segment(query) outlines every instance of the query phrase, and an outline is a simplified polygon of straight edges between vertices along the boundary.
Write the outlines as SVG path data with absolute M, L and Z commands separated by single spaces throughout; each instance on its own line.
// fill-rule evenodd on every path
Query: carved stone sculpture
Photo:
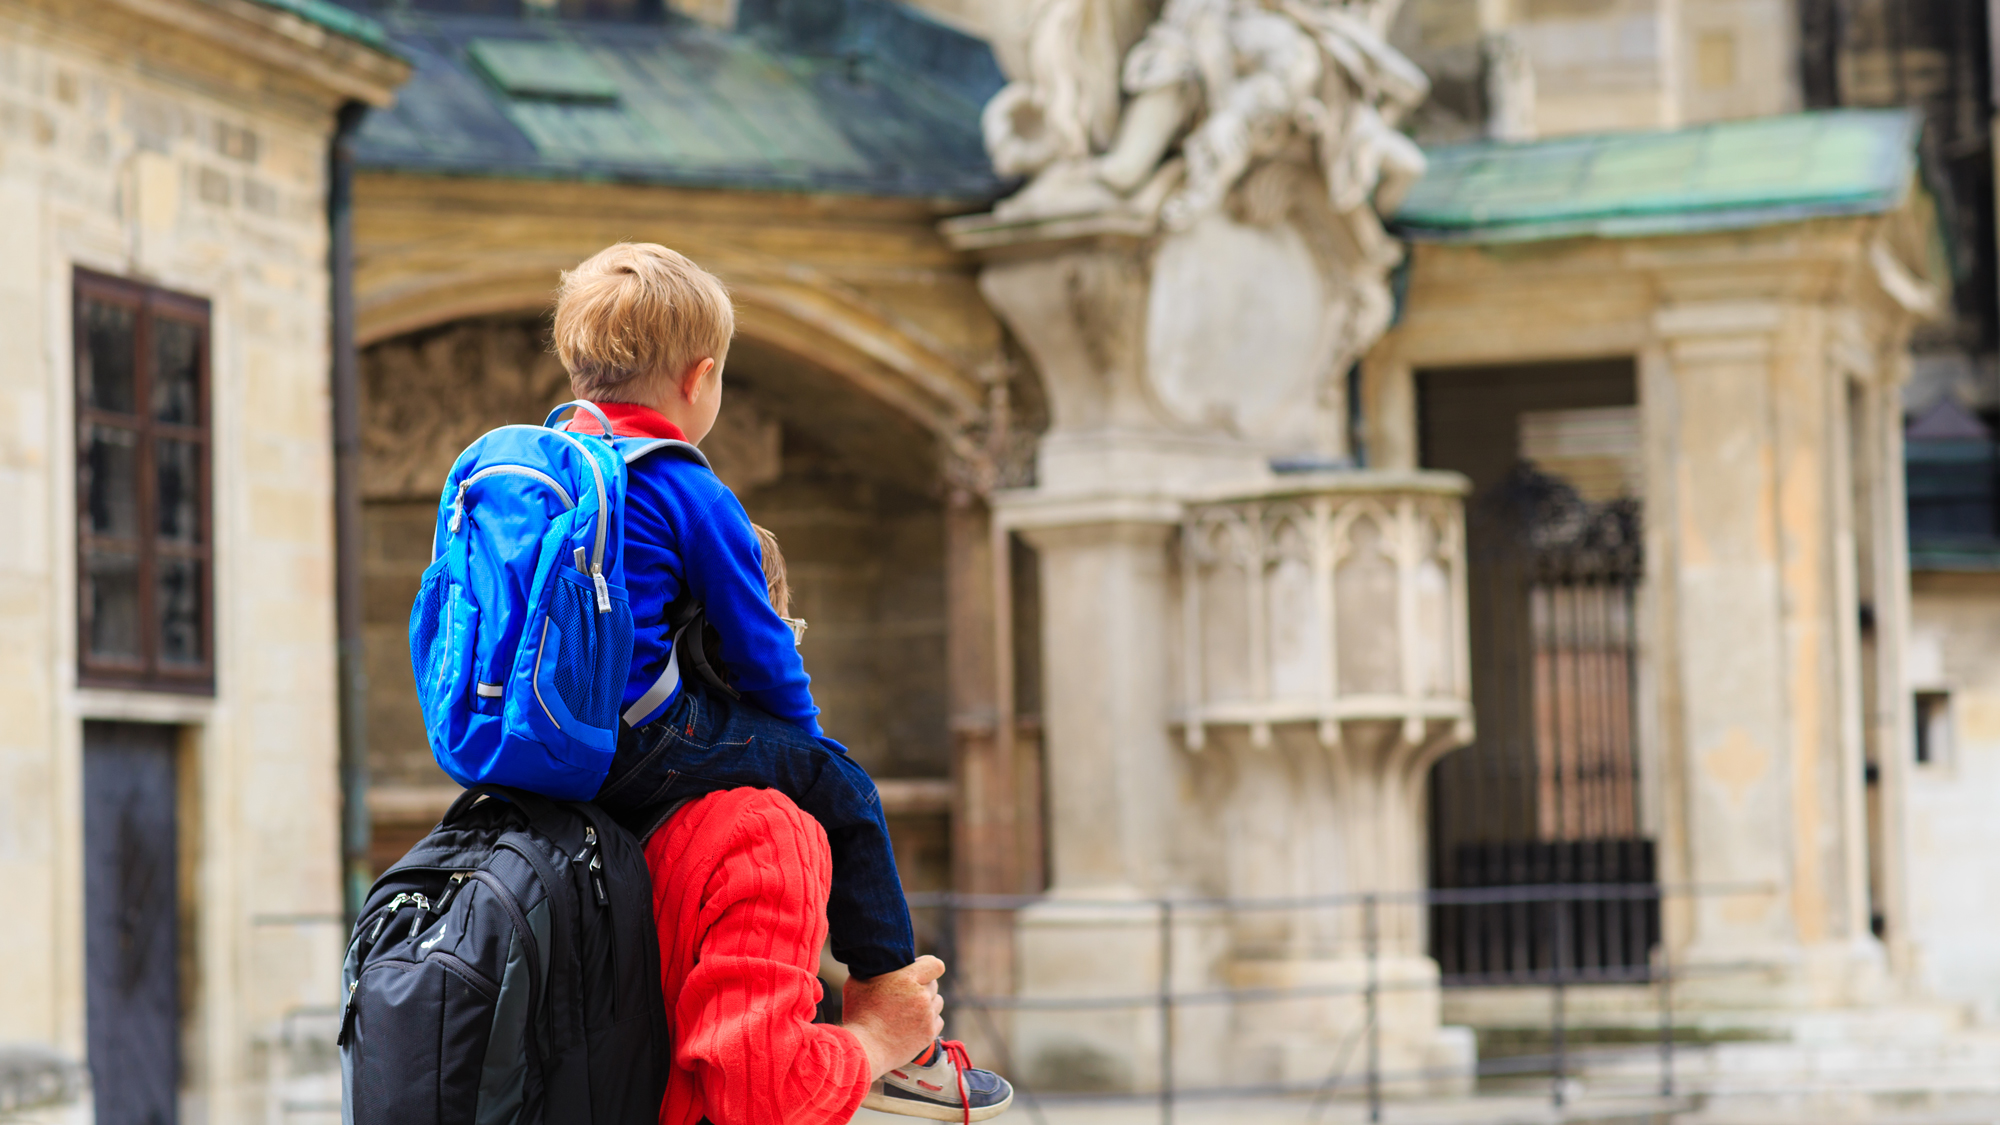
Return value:
M 1374 203 L 1387 212 L 1424 168 L 1421 153 L 1393 126 L 1429 92 L 1423 73 L 1382 38 L 1399 0 L 1172 0 L 1116 64 L 1122 33 L 1147 15 L 1145 0 L 1041 0 L 1031 22 L 1025 75 L 992 99 L 983 118 L 988 147 L 1000 172 L 1034 176 L 1031 186 L 1002 206 L 1002 214 L 1055 216 L 1149 204 L 1144 188 L 1165 178 L 1179 182 L 1156 201 L 1169 229 L 1184 229 L 1219 206 L 1255 162 L 1280 156 L 1303 143 L 1322 170 L 1335 209 L 1346 215 Z M 1178 141 L 1181 160 L 1169 158 Z
M 1031 177 L 1026 187 L 994 208 L 993 222 L 1026 227 L 1112 225 L 1122 232 L 1161 235 L 1150 269 L 1146 378 L 1150 397 L 1169 428 L 1232 435 L 1279 455 L 1344 453 L 1338 397 L 1346 371 L 1387 328 L 1394 308 L 1387 280 L 1402 251 L 1381 223 L 1424 169 L 1422 153 L 1395 126 L 1429 91 L 1426 77 L 1383 38 L 1400 0 L 1165 0 L 1040 0 L 1031 22 L 1021 77 L 993 98 L 983 117 L 988 146 L 998 169 Z

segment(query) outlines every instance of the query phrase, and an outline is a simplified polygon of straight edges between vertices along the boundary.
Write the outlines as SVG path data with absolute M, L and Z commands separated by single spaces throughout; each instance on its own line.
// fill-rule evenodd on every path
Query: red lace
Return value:
M 953 1064 L 964 1114 L 964 1125 L 971 1125 L 969 1089 L 965 1079 L 965 1071 L 971 1068 L 968 1053 L 962 1041 L 950 1040 L 940 1040 L 939 1044 Z

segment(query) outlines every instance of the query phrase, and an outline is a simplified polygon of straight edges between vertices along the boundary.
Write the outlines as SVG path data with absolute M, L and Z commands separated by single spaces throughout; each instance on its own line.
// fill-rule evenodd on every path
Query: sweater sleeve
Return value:
M 811 970 L 827 931 L 823 907 L 830 882 L 830 854 L 824 830 L 796 806 L 767 791 L 736 791 L 707 801 L 719 807 L 698 812 L 728 816 L 732 822 L 701 895 L 698 952 L 674 1003 L 677 1029 L 676 1066 L 692 1074 L 707 1116 L 716 1125 L 832 1125 L 847 1121 L 859 1107 L 870 1082 L 866 1051 L 850 1031 L 811 1022 L 820 987 Z
M 696 525 L 702 530 L 684 545 L 682 560 L 686 584 L 724 640 L 721 657 L 733 679 L 733 685 L 752 705 L 804 728 L 815 737 L 823 737 L 809 682 L 792 630 L 770 605 L 763 575 L 760 547 L 746 511 L 730 490 L 720 487 Z

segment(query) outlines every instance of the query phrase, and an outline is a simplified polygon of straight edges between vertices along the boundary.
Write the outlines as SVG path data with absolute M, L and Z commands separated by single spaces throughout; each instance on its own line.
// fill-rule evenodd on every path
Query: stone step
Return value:
M 1812 1011 L 1784 1010 L 1677 1010 L 1671 1014 L 1674 1040 L 1683 1045 L 1735 1042 L 1777 1042 L 1799 1044 L 1902 1044 L 1934 1042 L 1994 1034 L 1971 1026 L 1966 1010 L 1953 1004 L 1914 1002 L 1882 1007 Z M 1578 1043 L 1656 1043 L 1660 1038 L 1661 1014 L 1656 1007 L 1649 1009 L 1627 1008 L 1569 1009 L 1562 1023 L 1569 1040 Z M 1552 1035 L 1547 1010 L 1532 1014 L 1517 1007 L 1507 1020 L 1474 1022 L 1482 1057 L 1544 1047 Z
M 1738 1098 L 1708 1104 L 1673 1119 L 1675 1125 L 1993 1125 L 2000 1122 L 2000 1099 L 1939 1097 L 1917 1105 L 1906 1099 L 1846 1098 L 1827 1095 L 1793 1096 Z
M 1600 1125 L 1662 1125 L 1694 1108 L 1690 1100 L 1649 1098 L 1583 1098 L 1560 1108 L 1553 1107 L 1546 1095 L 1523 1094 L 1439 1099 L 1394 1099 L 1385 1103 L 1381 1120 L 1388 1125 L 1557 1125 L 1572 1122 Z M 1317 1102 L 1309 1096 L 1261 1097 L 1189 1098 L 1176 1100 L 1170 1112 L 1174 1125 L 1362 1125 L 1370 1120 L 1365 1102 L 1345 1097 Z M 1153 1125 L 1167 1119 L 1157 1098 L 1065 1099 L 1046 1097 L 1031 1101 L 1019 1095 L 1005 1119 L 1019 1125 Z M 852 1119 L 855 1125 L 891 1125 L 911 1119 L 862 1110 Z

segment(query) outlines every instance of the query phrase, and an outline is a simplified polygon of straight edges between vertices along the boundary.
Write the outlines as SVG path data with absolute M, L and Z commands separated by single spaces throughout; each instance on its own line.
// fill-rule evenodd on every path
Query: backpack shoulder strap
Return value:
M 483 783 L 468 788 L 457 797 L 439 822 L 439 829 L 448 826 L 471 810 L 484 797 L 499 798 L 519 808 L 528 820 L 530 827 L 559 843 L 565 825 L 573 819 L 558 802 L 530 791 L 492 783 Z
M 620 452 L 627 466 L 651 454 L 659 453 L 698 463 L 712 471 L 712 466 L 704 454 L 693 443 L 669 438 L 660 438 L 634 442 L 621 446 Z
M 614 436 L 613 428 L 607 416 L 597 404 L 581 399 L 566 403 L 555 408 L 545 420 L 544 427 L 554 428 L 558 419 L 568 411 L 575 410 L 592 414 L 602 429 L 602 435 L 608 440 Z

